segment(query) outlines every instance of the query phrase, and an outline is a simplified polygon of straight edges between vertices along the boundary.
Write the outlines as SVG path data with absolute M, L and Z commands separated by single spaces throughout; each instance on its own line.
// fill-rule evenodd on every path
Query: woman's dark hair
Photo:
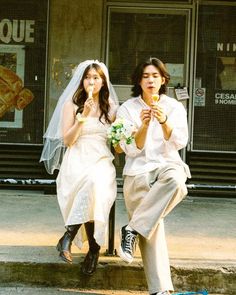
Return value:
M 106 77 L 102 69 L 98 64 L 94 63 L 91 63 L 85 70 L 81 79 L 79 86 L 74 94 L 72 99 L 73 101 L 78 107 L 77 113 L 82 113 L 84 108 L 84 104 L 87 98 L 87 94 L 83 86 L 83 82 L 90 69 L 95 69 L 102 79 L 103 81 L 103 85 L 100 90 L 99 95 L 99 106 L 101 113 L 99 119 L 101 123 L 101 119 L 104 115 L 105 120 L 107 123 L 111 123 L 111 121 L 109 117 L 110 104 L 109 103 L 109 91 Z
M 159 94 L 165 94 L 167 91 L 167 85 L 170 79 L 170 76 L 163 62 L 160 60 L 156 58 L 150 58 L 145 61 L 140 63 L 139 63 L 135 69 L 133 74 L 132 77 L 131 76 L 133 86 L 131 90 L 132 90 L 132 96 L 136 97 L 142 94 L 142 89 L 140 85 L 141 80 L 143 75 L 144 70 L 147 66 L 152 65 L 156 67 L 159 71 L 161 75 L 161 76 L 165 78 L 165 83 L 160 87 Z

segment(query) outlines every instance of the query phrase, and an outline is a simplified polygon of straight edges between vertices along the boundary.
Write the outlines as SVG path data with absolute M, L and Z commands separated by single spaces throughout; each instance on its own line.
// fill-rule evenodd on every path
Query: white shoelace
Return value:
M 127 252 L 131 255 L 133 255 L 133 251 L 136 237 L 136 235 L 132 233 L 132 232 L 128 230 L 125 238 L 125 252 Z

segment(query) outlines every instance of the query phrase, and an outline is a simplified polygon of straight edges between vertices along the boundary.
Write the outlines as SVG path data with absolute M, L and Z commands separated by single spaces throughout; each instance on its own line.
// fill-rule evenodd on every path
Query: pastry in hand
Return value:
M 153 94 L 152 97 L 154 103 L 157 103 L 158 102 L 160 98 L 158 94 Z

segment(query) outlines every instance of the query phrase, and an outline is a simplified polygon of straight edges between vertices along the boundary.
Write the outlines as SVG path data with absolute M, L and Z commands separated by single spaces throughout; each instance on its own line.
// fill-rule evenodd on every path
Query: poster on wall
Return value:
M 23 1 L 19 7 L 17 0 L 2 0 L 0 6 L 5 8 L 0 10 L 0 143 L 20 143 L 37 144 L 42 142 L 43 131 L 44 113 L 45 81 L 46 49 L 47 25 L 47 0 L 40 1 L 40 3 L 35 0 Z
M 22 110 L 33 100 L 34 96 L 32 92 L 29 89 L 25 88 L 23 83 L 24 79 L 24 63 L 25 53 L 24 46 L 16 45 L 0 45 L 0 127 L 13 128 L 23 128 L 23 114 Z

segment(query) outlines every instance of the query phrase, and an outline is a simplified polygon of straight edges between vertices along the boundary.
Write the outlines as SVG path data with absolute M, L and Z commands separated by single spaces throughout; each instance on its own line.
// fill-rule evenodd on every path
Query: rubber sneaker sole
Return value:
M 132 263 L 133 259 L 134 258 L 128 257 L 125 253 L 124 251 L 123 253 L 123 250 L 121 246 L 119 246 L 118 253 L 119 257 L 125 262 L 128 264 Z

